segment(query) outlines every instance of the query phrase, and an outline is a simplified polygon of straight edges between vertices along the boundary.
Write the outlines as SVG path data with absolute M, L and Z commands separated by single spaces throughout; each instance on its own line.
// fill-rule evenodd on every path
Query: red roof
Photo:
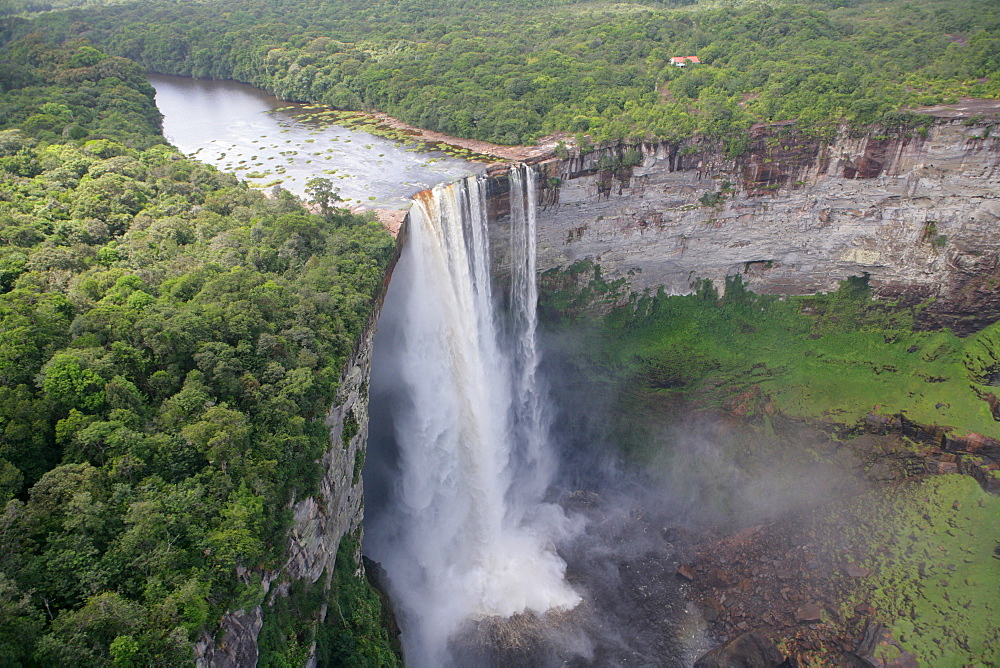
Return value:
M 677 56 L 670 59 L 673 64 L 689 62 L 695 64 L 701 64 L 701 62 L 697 56 Z

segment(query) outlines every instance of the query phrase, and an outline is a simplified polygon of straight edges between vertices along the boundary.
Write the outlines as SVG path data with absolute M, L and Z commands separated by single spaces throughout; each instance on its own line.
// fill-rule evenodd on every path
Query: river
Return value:
M 329 178 L 351 208 L 407 208 L 411 196 L 436 184 L 483 172 L 483 165 L 447 156 L 440 152 L 416 151 L 392 140 L 325 122 L 319 117 L 326 108 L 315 105 L 290 104 L 249 85 L 228 81 L 202 80 L 151 74 L 149 80 L 156 90 L 156 103 L 164 117 L 163 126 L 166 138 L 188 156 L 238 175 L 256 187 L 268 188 L 277 185 L 303 197 L 308 179 L 315 177 Z

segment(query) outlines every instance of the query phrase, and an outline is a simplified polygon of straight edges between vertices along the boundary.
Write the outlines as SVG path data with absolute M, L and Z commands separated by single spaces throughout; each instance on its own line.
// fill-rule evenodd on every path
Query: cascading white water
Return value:
M 510 206 L 511 286 L 509 305 L 511 325 L 509 333 L 512 370 L 513 374 L 512 415 L 514 444 L 518 451 L 518 475 L 514 483 L 519 492 L 512 501 L 525 498 L 537 502 L 549 484 L 555 463 L 548 447 L 548 419 L 545 389 L 538 374 L 539 358 L 536 338 L 537 329 L 536 222 L 537 206 L 536 173 L 528 167 L 510 170 Z
M 397 460 L 388 512 L 370 529 L 366 549 L 386 568 L 400 617 L 408 665 L 433 666 L 448 664 L 448 641 L 470 620 L 573 607 L 581 600 L 564 579 L 565 564 L 552 548 L 552 540 L 566 525 L 561 509 L 542 501 L 553 472 L 554 460 L 547 452 L 545 401 L 537 379 L 534 173 L 524 166 L 511 171 L 511 206 L 512 276 L 508 328 L 502 334 L 490 278 L 490 258 L 482 180 L 472 178 L 439 188 L 416 201 L 410 216 L 410 239 L 392 283 L 403 288 L 401 329 L 394 344 L 392 378 L 399 401 L 392 411 Z

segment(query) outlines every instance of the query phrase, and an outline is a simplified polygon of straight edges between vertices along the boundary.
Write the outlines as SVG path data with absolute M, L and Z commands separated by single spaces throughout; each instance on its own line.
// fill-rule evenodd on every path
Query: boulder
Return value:
M 855 563 L 850 563 L 845 566 L 845 571 L 847 575 L 853 578 L 857 578 L 866 577 L 870 572 L 870 570 Z
M 823 610 L 819 605 L 812 603 L 806 603 L 798 608 L 795 613 L 795 620 L 800 623 L 811 622 L 816 622 L 822 619 Z
M 859 603 L 854 607 L 855 612 L 859 615 L 868 616 L 873 615 L 875 611 L 873 607 L 867 603 Z
M 773 642 L 753 632 L 747 632 L 705 654 L 695 662 L 694 668 L 776 668 L 782 664 L 784 657 Z
M 833 664 L 839 668 L 876 668 L 874 664 L 852 652 L 844 652 L 833 658 Z

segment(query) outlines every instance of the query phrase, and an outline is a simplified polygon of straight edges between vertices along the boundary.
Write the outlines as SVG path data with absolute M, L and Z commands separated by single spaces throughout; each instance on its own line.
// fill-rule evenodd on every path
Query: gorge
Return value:
M 1000 513 L 1000 300 L 997 296 L 998 104 L 996 98 L 997 9 L 956 0 L 650 1 L 612 6 L 557 0 L 271 2 L 260 0 L 85 2 L 86 9 L 32 14 L 35 0 L 23 0 L 24 16 L 0 8 L 0 647 L 3 665 L 598 665 L 714 665 L 742 652 L 767 664 L 974 665 L 1000 662 L 995 531 Z M 232 83 L 158 78 L 181 121 L 161 123 L 146 70 L 254 82 L 295 104 Z M 462 143 L 371 112 L 378 108 L 434 130 L 533 147 Z M 697 66 L 674 67 L 670 53 L 699 54 Z M 204 143 L 176 150 L 183 130 Z
M 382 316 L 378 338 L 366 338 L 342 392 L 348 399 L 332 411 L 334 443 L 353 419 L 359 424 L 344 463 L 328 462 L 330 496 L 300 506 L 292 553 L 318 566 L 293 577 L 317 578 L 323 569 L 315 550 L 336 553 L 334 537 L 361 523 L 358 478 L 340 473 L 365 460 L 367 551 L 384 567 L 402 625 L 407 658 L 416 665 L 440 665 L 449 654 L 483 665 L 529 651 L 534 660 L 620 661 L 629 656 L 689 663 L 707 647 L 694 611 L 684 606 L 673 572 L 685 550 L 645 539 L 603 536 L 591 513 L 644 512 L 665 528 L 677 523 L 677 506 L 628 497 L 577 506 L 566 474 L 555 500 L 527 510 L 521 503 L 539 504 L 554 473 L 556 450 L 527 457 L 515 444 L 540 447 L 552 416 L 539 411 L 545 388 L 527 381 L 537 375 L 532 318 L 524 310 L 536 288 L 527 277 L 542 274 L 550 282 L 580 261 L 595 267 L 614 288 L 586 306 L 602 314 L 644 293 L 688 294 L 705 278 L 722 286 L 735 276 L 759 294 L 806 295 L 833 288 L 851 276 L 865 275 L 877 294 L 911 303 L 936 298 L 921 317 L 971 332 L 992 321 L 993 295 L 987 284 L 994 271 L 998 149 L 988 131 L 994 120 L 944 113 L 920 133 L 904 130 L 889 138 L 841 136 L 829 143 L 810 141 L 786 126 L 755 129 L 750 154 L 736 162 L 708 143 L 610 146 L 564 160 L 551 156 L 529 169 L 490 169 L 490 174 L 420 194 L 400 237 L 402 253 Z M 633 552 L 651 577 L 650 554 L 664 561 L 666 582 L 654 599 L 678 610 L 664 617 L 668 648 L 637 636 L 611 639 L 593 623 L 596 617 L 618 618 L 615 608 L 633 593 L 601 594 L 597 576 L 585 566 L 605 539 L 629 546 L 608 551 L 604 567 L 619 570 Z M 545 567 L 527 567 L 547 585 L 527 580 L 529 596 L 498 597 L 481 588 L 477 545 L 494 559 L 537 560 Z M 519 650 L 504 646 L 486 619 L 514 614 L 538 618 Z M 546 609 L 571 606 L 577 595 L 560 583 L 566 564 L 543 544 L 551 540 L 568 561 L 575 588 L 584 587 L 588 605 L 555 625 L 544 622 Z M 493 442 L 479 454 L 457 455 L 457 446 Z M 373 342 L 375 365 L 370 408 L 365 395 Z M 414 255 L 454 261 L 422 270 Z M 505 286 L 512 291 L 498 312 L 491 293 Z M 976 426 L 992 421 L 985 402 L 978 402 L 983 416 L 967 423 Z M 434 307 L 422 295 L 452 295 Z M 231 636 L 232 644 L 255 642 L 252 634 Z M 486 641 L 462 623 L 475 618 Z M 538 245 L 537 267 L 530 268 L 532 242 Z M 531 537 L 515 535 L 528 517 Z M 439 442 L 439 460 L 422 447 Z M 455 359 L 438 358 L 430 351 L 451 351 Z M 509 565 L 499 570 L 515 574 L 525 566 Z M 339 518 L 337 527 L 319 519 L 326 515 Z M 436 328 L 452 321 L 452 334 Z M 366 434 L 373 449 L 363 455 Z M 511 387 L 509 399 L 495 393 Z M 591 274 L 575 279 L 582 288 Z M 636 485 L 626 476 L 615 484 Z

